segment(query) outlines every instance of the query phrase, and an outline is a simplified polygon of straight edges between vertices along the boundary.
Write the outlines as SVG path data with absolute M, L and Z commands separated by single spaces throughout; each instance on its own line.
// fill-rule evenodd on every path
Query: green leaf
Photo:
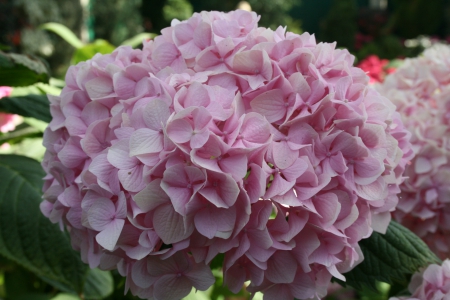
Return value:
M 28 125 L 28 124 L 23 123 L 18 125 L 14 131 L 11 131 L 4 134 L 0 135 L 0 145 L 4 143 L 8 143 L 15 146 L 20 143 L 27 139 L 42 138 L 43 135 L 42 132 L 35 128 Z M 12 151 L 14 150 L 10 148 L 3 148 L 5 149 L 0 149 L 0 153 L 5 154 L 20 154 Z
M 124 41 L 121 45 L 128 45 L 134 48 L 142 44 L 143 40 L 148 39 L 146 40 L 154 38 L 156 35 L 157 34 L 149 33 L 140 33 L 131 38 Z
M 223 253 L 219 253 L 213 258 L 210 264 L 210 267 L 212 270 L 221 268 L 223 267 L 224 257 L 225 255 Z
M 43 121 L 38 120 L 38 119 L 28 117 L 24 117 L 26 118 L 23 118 L 24 122 L 32 127 L 36 128 L 37 129 L 41 132 L 44 132 L 48 125 L 48 123 Z
M 38 95 L 30 94 L 30 95 L 18 97 L 6 97 L 1 99 L 0 104 L 0 111 L 9 113 L 16 114 L 26 117 L 32 117 L 39 120 L 49 123 L 52 118 L 50 112 L 50 107 L 49 102 L 46 95 Z
M 114 289 L 113 282 L 113 278 L 110 272 L 104 271 L 97 269 L 90 269 L 87 275 L 86 282 L 84 288 L 84 299 L 102 299 L 108 296 L 112 293 Z
M 114 51 L 115 47 L 107 41 L 102 39 L 98 39 L 91 43 L 86 45 L 76 50 L 75 54 L 72 58 L 72 64 L 76 64 L 80 62 L 85 61 L 92 58 L 96 53 L 106 54 L 110 53 Z
M 421 268 L 433 263 L 440 263 L 439 259 L 426 245 L 422 240 L 409 230 L 392 220 L 385 235 L 375 232 L 368 239 L 362 240 L 359 244 L 364 256 L 364 261 L 349 272 L 345 274 L 347 284 L 359 290 L 363 289 L 364 285 L 377 291 L 376 281 L 392 284 L 395 283 L 407 287 L 410 276 Z
M 49 83 L 49 72 L 47 66 L 42 61 L 37 58 L 30 56 L 11 53 L 6 54 L 0 50 L 0 86 L 27 86 L 39 82 Z
M 59 36 L 72 46 L 76 48 L 80 48 L 84 45 L 82 41 L 67 27 L 65 25 L 58 23 L 51 22 L 43 24 L 38 28 L 50 31 L 58 35 Z
M 200 291 L 193 288 L 188 296 L 184 297 L 183 300 L 209 300 L 211 299 L 210 296 L 212 289 L 212 287 L 205 291 Z
M 59 294 L 55 297 L 54 297 L 49 300 L 80 300 L 80 298 L 74 295 L 65 293 L 61 293 Z
M 58 225 L 51 223 L 40 211 L 39 205 L 41 200 L 42 178 L 45 174 L 37 161 L 22 156 L 12 155 L 0 155 L 0 253 L 9 259 L 21 265 L 42 278 L 46 278 L 51 282 L 58 282 L 58 287 L 64 287 L 79 294 L 82 294 L 87 268 L 81 261 L 78 253 L 73 250 L 66 234 L 60 231 Z

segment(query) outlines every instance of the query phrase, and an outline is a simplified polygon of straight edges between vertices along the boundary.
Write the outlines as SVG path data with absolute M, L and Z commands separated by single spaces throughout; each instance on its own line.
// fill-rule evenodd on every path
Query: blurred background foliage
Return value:
M 247 0 L 244 5 L 240 0 L 48 0 L 0 0 L 0 48 L 15 52 L 35 55 L 44 58 L 48 63 L 54 77 L 62 78 L 75 50 L 56 34 L 39 29 L 39 25 L 50 22 L 61 23 L 70 29 L 85 43 L 104 40 L 115 46 L 142 32 L 158 33 L 163 28 L 169 26 L 172 19 L 184 20 L 195 12 L 206 10 L 228 11 L 240 7 L 249 7 L 261 15 L 260 25 L 275 29 L 278 25 L 287 26 L 288 30 L 298 33 L 305 31 L 316 34 L 318 41 L 337 42 L 337 46 L 349 49 L 360 60 L 371 54 L 375 54 L 382 58 L 390 59 L 415 56 L 423 50 L 423 45 L 418 41 L 410 43 L 406 42 L 423 35 L 433 39 L 447 40 L 450 33 L 450 0 L 259 0 Z
M 314 33 L 318 41 L 337 42 L 337 47 L 347 48 L 360 60 L 374 54 L 383 59 L 394 59 L 416 56 L 425 48 L 437 41 L 450 42 L 450 0 L 249 0 L 245 1 L 235 0 L 17 0 L 0 0 L 0 50 L 6 53 L 21 53 L 38 60 L 49 70 L 40 82 L 31 85 L 20 83 L 14 89 L 10 99 L 3 102 L 38 98 L 47 103 L 44 94 L 59 94 L 64 85 L 64 75 L 69 65 L 91 58 L 96 53 L 110 53 L 117 46 L 123 44 L 139 47 L 143 39 L 151 38 L 163 28 L 169 26 L 173 19 L 183 20 L 188 18 L 195 12 L 206 10 L 229 11 L 237 8 L 252 9 L 262 16 L 259 25 L 275 29 L 280 25 L 296 33 L 307 32 Z M 60 289 L 14 262 L 0 255 L 0 299 L 38 299 L 71 300 L 80 298 Z M 14 131 L 0 134 L 0 153 L 11 153 L 29 156 L 39 161 L 43 158 L 42 133 L 46 125 L 45 118 L 36 119 L 30 107 L 30 116 L 22 118 Z M 387 299 L 393 288 L 385 284 L 380 284 L 377 291 L 363 291 L 358 294 L 350 288 L 342 289 L 337 286 L 331 287 L 328 299 Z M 221 280 L 217 273 L 217 284 L 205 292 L 192 293 L 187 299 L 243 300 L 249 297 L 248 293 L 233 295 L 221 286 Z M 124 295 L 125 279 L 113 270 L 109 291 L 102 299 L 138 299 L 128 294 Z
M 316 34 L 318 41 L 337 42 L 337 46 L 349 49 L 360 60 L 371 54 L 375 54 L 382 58 L 390 59 L 415 56 L 424 49 L 420 41 L 410 43 L 406 42 L 423 35 L 433 39 L 447 40 L 450 33 L 450 0 L 259 0 L 154 0 L 0 0 L 0 46 L 14 52 L 30 54 L 44 58 L 48 63 L 54 77 L 62 78 L 75 50 L 56 34 L 39 29 L 39 25 L 50 22 L 61 23 L 70 29 L 85 43 L 104 40 L 115 46 L 143 31 L 158 34 L 161 29 L 170 25 L 172 19 L 184 20 L 195 12 L 206 10 L 228 11 L 241 7 L 250 8 L 262 16 L 259 25 L 275 29 L 278 25 L 287 26 L 288 30 L 298 33 L 305 31 Z

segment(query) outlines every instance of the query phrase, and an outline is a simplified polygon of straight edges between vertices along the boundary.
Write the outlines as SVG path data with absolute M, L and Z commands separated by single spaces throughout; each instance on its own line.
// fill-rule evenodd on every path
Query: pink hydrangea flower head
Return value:
M 348 51 L 335 49 L 335 44 L 316 43 L 314 36 L 256 27 L 259 17 L 255 13 L 240 10 L 227 13 L 217 12 L 196 13 L 183 23 L 176 20 L 155 39 L 145 42 L 142 50 L 120 47 L 111 54 L 100 55 L 70 68 L 66 76 L 66 86 L 59 97 L 49 97 L 53 119 L 45 133 L 44 141 L 47 151 L 42 165 L 46 171 L 42 212 L 53 221 L 69 229 L 75 247 L 90 266 L 118 270 L 127 280 L 126 289 L 143 298 L 162 300 L 184 298 L 192 288 L 205 290 L 215 282 L 210 269 L 211 261 L 219 255 L 223 257 L 224 283 L 236 293 L 250 280 L 249 292 L 263 291 L 266 299 L 302 299 L 324 297 L 332 275 L 345 280 L 344 274 L 363 259 L 358 242 L 376 230 L 383 232 L 397 203 L 396 193 L 403 179 L 402 174 L 411 152 L 407 133 L 393 105 L 368 85 L 368 78 L 361 69 L 353 67 L 354 58 Z
M 406 180 L 401 186 L 400 202 L 394 215 L 396 219 L 422 237 L 432 249 L 443 258 L 448 257 L 450 253 L 450 224 L 448 220 L 450 216 L 450 158 L 449 154 L 450 122 L 450 46 L 437 45 L 425 51 L 423 55 L 417 58 L 405 60 L 404 65 L 398 69 L 396 73 L 388 76 L 383 84 L 378 86 L 378 90 L 395 104 L 402 117 L 403 122 L 412 134 L 411 140 L 415 157 L 409 164 L 405 172 Z
M 19 117 L 17 115 L 4 113 L 0 113 L 0 132 L 5 133 L 14 130 Z M 4 97 L 9 97 L 12 91 L 12 88 L 7 86 L 0 86 L 0 99 Z

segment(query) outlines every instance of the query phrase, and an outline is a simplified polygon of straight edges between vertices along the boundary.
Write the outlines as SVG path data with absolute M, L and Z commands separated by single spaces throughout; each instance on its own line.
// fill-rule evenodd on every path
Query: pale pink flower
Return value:
M 450 296 L 450 260 L 446 259 L 441 265 L 431 264 L 420 272 L 414 274 L 411 279 L 408 289 L 412 296 L 408 297 L 390 298 L 390 300 L 439 300 L 447 300 Z
M 368 78 L 360 69 L 353 67 L 354 57 L 345 50 L 335 50 L 335 44 L 317 44 L 313 35 L 288 33 L 281 26 L 275 31 L 257 26 L 258 17 L 255 12 L 235 11 L 230 13 L 202 12 L 185 21 L 175 21 L 152 41 L 146 41 L 142 50 L 120 47 L 109 55 L 97 55 L 92 59 L 69 68 L 66 78 L 67 84 L 59 97 L 49 97 L 53 119 L 44 135 L 44 144 L 47 149 L 42 165 L 46 171 L 42 212 L 52 221 L 68 228 L 75 248 L 81 251 L 82 259 L 93 267 L 109 270 L 116 268 L 120 274 L 127 277 L 125 289 L 140 297 L 151 299 L 181 299 L 194 287 L 204 291 L 215 282 L 209 266 L 216 255 L 224 255 L 224 283 L 235 293 L 250 279 L 249 292 L 263 291 L 266 299 L 303 299 L 324 297 L 332 275 L 345 281 L 345 274 L 363 259 L 357 243 L 375 230 L 383 232 L 397 203 L 398 186 L 403 180 L 402 173 L 411 153 L 408 135 L 392 104 L 368 86 Z M 424 156 L 432 165 L 441 163 Z
M 383 84 L 377 87 L 381 93 L 393 101 L 401 115 L 403 122 L 412 134 L 411 140 L 415 157 L 408 165 L 405 172 L 406 180 L 400 187 L 402 191 L 400 195 L 398 210 L 394 213 L 394 217 L 425 240 L 430 247 L 442 258 L 448 257 L 450 253 L 450 241 L 447 237 L 450 233 L 450 223 L 446 220 L 450 209 L 450 203 L 448 199 L 450 194 L 449 183 L 450 157 L 448 153 L 450 149 L 449 139 L 450 135 L 449 111 L 450 107 L 449 103 L 450 83 L 447 76 L 442 74 L 443 70 L 450 70 L 450 47 L 442 45 L 437 45 L 425 51 L 422 56 L 412 59 L 406 59 L 403 65 L 394 73 L 388 76 Z

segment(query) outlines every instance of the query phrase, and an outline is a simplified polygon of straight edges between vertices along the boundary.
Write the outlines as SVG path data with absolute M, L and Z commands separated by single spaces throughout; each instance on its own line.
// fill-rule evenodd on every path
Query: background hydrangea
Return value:
M 16 115 L 4 113 L 0 113 L 0 132 L 5 133 L 14 130 L 16 125 L 17 119 L 20 118 Z M 7 86 L 0 86 L 0 99 L 4 97 L 9 97 L 12 91 L 12 88 Z
M 414 274 L 409 285 L 408 289 L 412 296 L 410 297 L 390 298 L 390 300 L 444 300 L 450 298 L 450 260 L 446 259 L 442 264 L 443 265 L 432 264 L 420 272 Z
M 127 278 L 126 288 L 145 299 L 179 299 L 188 294 L 192 287 L 205 291 L 214 281 L 209 265 L 214 258 L 223 256 L 224 282 L 233 293 L 239 291 L 247 280 L 251 280 L 249 292 L 263 291 L 266 299 L 305 299 L 324 296 L 331 276 L 345 280 L 343 274 L 363 259 L 357 242 L 371 234 L 373 229 L 384 232 L 390 220 L 390 213 L 395 207 L 405 165 L 411 154 L 409 136 L 392 104 L 368 86 L 368 77 L 361 69 L 353 67 L 354 57 L 345 50 L 336 50 L 334 44 L 316 43 L 314 36 L 293 34 L 280 27 L 275 31 L 257 27 L 258 16 L 253 12 L 235 11 L 229 13 L 202 12 L 183 22 L 175 21 L 154 40 L 144 44 L 143 51 L 120 46 L 112 55 L 97 55 L 92 60 L 70 67 L 66 77 L 67 85 L 59 97 L 49 96 L 53 118 L 43 138 L 47 150 L 43 163 L 46 172 L 42 213 L 70 231 L 73 246 L 92 267 L 117 270 Z
M 405 60 L 404 64 L 393 74 L 387 77 L 385 82 L 377 89 L 396 104 L 406 127 L 411 131 L 413 148 L 416 156 L 406 169 L 405 174 L 408 178 L 402 185 L 398 210 L 394 213 L 395 218 L 425 240 L 432 250 L 444 258 L 450 255 L 450 158 L 449 154 L 450 146 L 449 142 L 450 132 L 450 47 L 443 45 L 437 45 L 425 51 L 423 55 L 417 58 Z

